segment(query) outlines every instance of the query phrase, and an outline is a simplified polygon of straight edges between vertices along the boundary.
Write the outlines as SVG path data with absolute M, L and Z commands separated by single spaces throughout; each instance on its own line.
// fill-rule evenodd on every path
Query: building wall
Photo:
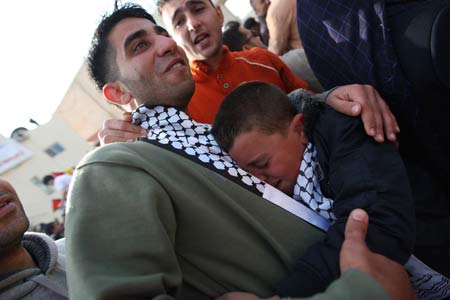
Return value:
M 53 212 L 52 207 L 52 199 L 57 198 L 61 198 L 61 193 L 45 186 L 38 185 L 34 182 L 40 182 L 44 176 L 50 173 L 64 171 L 78 164 L 81 159 L 91 148 L 88 142 L 83 139 L 60 119 L 54 115 L 52 120 L 48 123 L 28 132 L 29 138 L 20 143 L 25 147 L 32 152 L 32 157 L 21 164 L 11 169 L 0 175 L 4 179 L 10 182 L 15 188 L 18 193 L 30 221 L 32 227 L 42 223 L 52 222 L 54 218 L 61 215 L 61 211 Z M 64 150 L 52 157 L 46 152 L 54 143 L 58 143 Z
M 97 133 L 102 127 L 104 121 L 112 118 L 119 119 L 123 115 L 121 111 L 106 101 L 103 96 L 98 90 L 88 74 L 87 65 L 83 64 L 54 114 L 56 116 L 62 120 L 82 138 L 93 143 L 97 141 Z

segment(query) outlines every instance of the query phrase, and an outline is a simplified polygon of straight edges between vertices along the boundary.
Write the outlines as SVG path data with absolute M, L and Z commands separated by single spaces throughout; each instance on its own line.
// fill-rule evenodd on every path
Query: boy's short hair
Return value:
M 253 81 L 242 84 L 226 96 L 220 107 L 215 119 L 211 132 L 214 136 L 220 147 L 227 151 L 231 148 L 236 137 L 240 134 L 248 132 L 255 129 L 268 134 L 278 133 L 285 134 L 288 127 L 293 118 L 297 113 L 296 108 L 292 105 L 287 96 L 282 90 L 273 84 L 257 81 Z

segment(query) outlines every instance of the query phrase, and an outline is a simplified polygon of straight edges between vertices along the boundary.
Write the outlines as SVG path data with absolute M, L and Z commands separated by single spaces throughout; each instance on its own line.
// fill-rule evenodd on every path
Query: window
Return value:
M 51 157 L 53 157 L 62 152 L 65 150 L 59 143 L 54 143 L 48 148 L 44 151 Z

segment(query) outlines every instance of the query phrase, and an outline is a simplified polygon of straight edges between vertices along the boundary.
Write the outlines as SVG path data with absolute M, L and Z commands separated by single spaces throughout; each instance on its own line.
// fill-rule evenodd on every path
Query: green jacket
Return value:
M 209 170 L 173 153 L 144 142 L 118 143 L 102 147 L 85 157 L 76 170 L 69 198 L 66 229 L 67 264 L 70 299 L 211 299 L 231 291 L 248 291 L 263 297 L 273 294 L 272 289 L 279 280 L 286 276 L 293 266 L 295 261 L 308 247 L 324 237 L 324 233 L 286 211 L 263 199 Z M 348 271 L 325 292 L 311 299 L 378 299 L 387 299 L 388 295 L 383 288 L 366 274 L 358 271 Z

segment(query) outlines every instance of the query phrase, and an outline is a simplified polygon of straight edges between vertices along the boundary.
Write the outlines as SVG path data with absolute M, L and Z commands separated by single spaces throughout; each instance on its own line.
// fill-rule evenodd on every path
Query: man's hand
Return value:
M 145 129 L 131 123 L 132 118 L 130 112 L 125 112 L 121 120 L 112 119 L 104 121 L 103 127 L 98 134 L 101 145 L 109 144 L 116 142 L 128 142 L 133 141 L 140 137 L 145 137 L 147 133 Z
M 385 135 L 391 142 L 396 142 L 396 134 L 400 132 L 398 124 L 394 116 L 386 103 L 376 90 L 371 85 L 361 85 L 356 84 L 338 87 L 330 93 L 327 98 L 326 103 L 335 109 L 335 110 L 347 115 L 356 116 L 361 114 L 361 117 L 367 134 L 379 142 L 383 142 Z
M 346 225 L 345 234 L 345 240 L 342 247 L 340 255 L 340 266 L 341 272 L 351 269 L 356 269 L 367 273 L 380 283 L 391 295 L 391 300 L 411 300 L 416 298 L 412 288 L 407 274 L 403 266 L 381 255 L 371 252 L 367 247 L 365 240 L 368 224 L 368 215 L 364 210 L 356 209 L 351 213 Z
M 270 298 L 262 299 L 255 295 L 250 293 L 238 292 L 229 292 L 231 293 L 227 293 L 218 298 L 215 299 L 218 300 L 277 300 L 281 299 L 277 296 L 274 296 Z

